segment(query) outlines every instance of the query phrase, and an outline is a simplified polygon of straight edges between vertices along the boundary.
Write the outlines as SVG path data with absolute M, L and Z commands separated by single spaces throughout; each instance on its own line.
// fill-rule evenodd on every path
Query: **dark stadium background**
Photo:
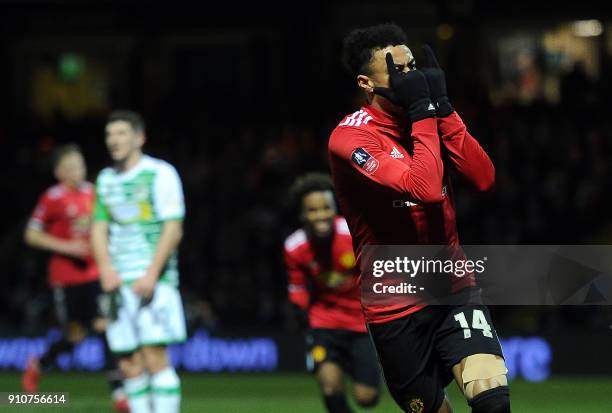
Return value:
M 174 163 L 182 176 L 188 211 L 180 253 L 182 289 L 192 329 L 203 326 L 213 334 L 271 334 L 282 337 L 299 334 L 286 305 L 286 281 L 281 259 L 282 240 L 297 224 L 294 213 L 286 208 L 284 194 L 295 177 L 310 170 L 327 171 L 326 144 L 329 132 L 344 115 L 355 110 L 361 99 L 340 63 L 341 38 L 351 28 L 393 20 L 407 31 L 419 65 L 421 43 L 432 44 L 445 70 L 451 99 L 472 133 L 492 156 L 498 176 L 495 191 L 485 196 L 469 193 L 456 182 L 459 232 L 463 244 L 612 244 L 612 118 L 610 112 L 612 49 L 612 19 L 602 2 L 584 1 L 570 3 L 461 1 L 287 2 L 280 6 L 200 3 L 198 7 L 181 3 L 0 1 L 0 6 L 0 245 L 0 336 L 39 334 L 53 323 L 52 303 L 45 276 L 46 255 L 25 247 L 21 232 L 39 195 L 53 180 L 47 156 L 58 143 L 75 142 L 83 147 L 91 180 L 108 161 L 103 138 L 104 117 L 111 108 L 130 108 L 141 112 L 147 121 L 148 152 Z M 586 336 L 610 342 L 612 320 L 610 307 L 494 307 L 494 318 L 500 335 Z M 587 37 L 579 37 L 574 21 L 596 19 L 600 24 L 586 22 Z

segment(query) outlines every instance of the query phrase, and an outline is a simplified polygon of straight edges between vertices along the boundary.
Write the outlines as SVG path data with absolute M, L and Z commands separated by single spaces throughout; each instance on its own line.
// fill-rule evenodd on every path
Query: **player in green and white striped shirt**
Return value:
M 96 181 L 96 202 L 91 235 L 93 252 L 99 267 L 102 288 L 110 294 L 117 307 L 107 331 L 107 337 L 111 350 L 120 355 L 120 367 L 125 377 L 125 387 L 132 413 L 178 412 L 180 405 L 180 380 L 169 361 L 166 346 L 171 343 L 185 341 L 186 333 L 182 303 L 178 289 L 177 247 L 182 236 L 182 221 L 185 213 L 181 181 L 174 167 L 166 162 L 143 154 L 142 147 L 145 141 L 144 122 L 139 114 L 129 111 L 115 111 L 110 115 L 106 125 L 106 144 L 115 165 L 101 171 Z

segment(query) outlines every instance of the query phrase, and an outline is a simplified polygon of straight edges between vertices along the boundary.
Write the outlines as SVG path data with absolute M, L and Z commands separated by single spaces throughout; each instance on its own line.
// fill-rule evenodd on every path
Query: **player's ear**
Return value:
M 361 89 L 367 93 L 373 93 L 374 85 L 375 87 L 374 83 L 368 76 L 364 75 L 358 75 L 356 80 L 359 87 Z

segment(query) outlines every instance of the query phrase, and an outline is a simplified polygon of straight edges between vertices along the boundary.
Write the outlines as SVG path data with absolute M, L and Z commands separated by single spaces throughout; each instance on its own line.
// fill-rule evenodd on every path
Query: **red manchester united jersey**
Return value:
M 339 203 L 350 227 L 358 259 L 364 245 L 411 245 L 426 244 L 459 246 L 459 240 L 456 227 L 453 195 L 445 168 L 452 168 L 481 191 L 488 189 L 494 182 L 494 168 L 489 158 L 474 138 L 468 133 L 462 120 L 456 113 L 444 118 L 428 118 L 413 123 L 411 128 L 403 118 L 397 118 L 367 105 L 347 117 L 332 131 L 329 142 L 329 152 L 332 175 Z M 363 304 L 367 321 L 373 323 L 390 321 L 419 310 L 424 304 L 412 306 L 376 306 Z M 454 290 L 473 283 L 473 277 L 457 278 Z
M 289 300 L 308 311 L 310 326 L 314 328 L 333 329 L 341 329 L 359 332 L 366 332 L 365 321 L 361 307 L 357 272 L 351 237 L 345 218 L 337 217 L 334 221 L 334 234 L 331 243 L 320 244 L 311 242 L 303 229 L 299 229 L 286 239 L 284 249 L 284 256 L 289 278 Z
M 94 202 L 94 189 L 91 183 L 83 183 L 79 189 L 71 189 L 62 184 L 58 184 L 48 189 L 41 197 L 33 213 L 28 225 L 33 228 L 41 230 L 53 236 L 67 240 L 80 239 L 89 240 L 90 218 Z M 52 286 L 68 286 L 96 280 L 99 276 L 93 258 L 79 259 L 53 253 L 49 262 L 49 281 Z

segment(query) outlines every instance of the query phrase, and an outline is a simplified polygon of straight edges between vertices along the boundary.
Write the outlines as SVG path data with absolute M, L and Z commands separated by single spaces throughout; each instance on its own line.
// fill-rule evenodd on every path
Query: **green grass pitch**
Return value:
M 325 413 L 313 378 L 305 374 L 182 374 L 183 396 L 182 413 Z M 512 410 L 518 413 L 596 413 L 612 412 L 612 378 L 580 377 L 556 377 L 544 383 L 532 383 L 517 381 L 511 382 Z M 52 373 L 43 377 L 40 391 L 62 391 L 70 393 L 70 406 L 62 408 L 0 406 L 0 412 L 111 412 L 107 385 L 102 374 L 74 373 Z M 0 392 L 20 391 L 20 375 L 16 373 L 0 373 Z M 400 412 L 386 392 L 377 407 L 369 410 L 355 408 L 355 412 L 386 413 Z M 453 383 L 448 389 L 455 413 L 468 413 L 469 409 Z

